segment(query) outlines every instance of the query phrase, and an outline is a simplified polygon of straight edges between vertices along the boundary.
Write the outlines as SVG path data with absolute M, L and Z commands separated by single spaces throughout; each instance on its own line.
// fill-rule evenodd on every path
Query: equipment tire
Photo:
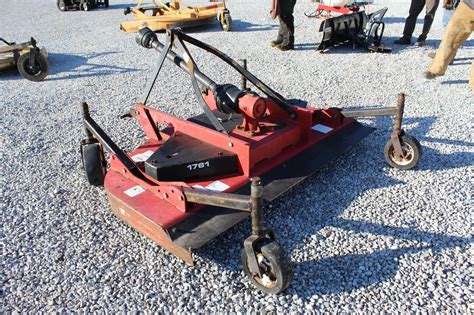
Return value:
M 104 184 L 104 180 L 106 173 L 106 166 L 103 151 L 99 143 L 91 143 L 87 144 L 81 144 L 81 153 L 83 165 L 86 175 L 86 177 L 89 183 L 94 186 L 101 186 Z
M 109 6 L 109 0 L 104 0 L 104 5 L 107 9 Z
M 17 68 L 19 72 L 25 79 L 36 82 L 43 81 L 46 76 L 48 75 L 49 65 L 47 57 L 40 53 L 38 53 L 36 60 L 36 67 L 31 68 L 29 64 L 30 53 L 27 53 L 20 56 L 17 61 Z
M 64 1 L 65 0 L 57 0 L 57 6 L 59 10 L 65 12 L 63 11 L 67 11 L 67 7 Z
M 232 30 L 232 19 L 229 13 L 224 13 L 223 16 L 220 21 L 221 27 L 224 32 L 228 32 Z
M 422 150 L 421 145 L 416 138 L 408 135 L 402 135 L 400 139 L 404 156 L 404 158 L 401 162 L 395 159 L 393 142 L 390 138 L 385 146 L 384 151 L 384 155 L 387 163 L 391 166 L 398 169 L 404 170 L 408 170 L 414 168 L 418 163 L 420 159 L 422 154 Z
M 287 288 L 291 282 L 293 275 L 292 271 L 285 255 L 280 245 L 275 241 L 268 239 L 262 239 L 256 247 L 257 260 L 259 260 L 259 265 L 267 269 L 262 278 L 252 276 L 249 271 L 247 262 L 248 260 L 245 250 L 242 250 L 241 259 L 244 271 L 247 276 L 254 285 L 260 290 L 265 293 L 272 294 L 278 294 Z

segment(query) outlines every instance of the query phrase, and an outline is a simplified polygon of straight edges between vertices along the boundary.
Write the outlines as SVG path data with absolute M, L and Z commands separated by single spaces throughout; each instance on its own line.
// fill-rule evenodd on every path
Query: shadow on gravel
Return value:
M 124 9 L 128 7 L 132 7 L 131 8 L 135 5 L 131 4 L 110 4 L 108 8 L 105 9 Z
M 124 73 L 140 71 L 141 69 L 113 66 L 106 63 L 102 64 L 93 60 L 110 55 L 119 53 L 121 52 L 100 52 L 102 53 L 80 54 L 65 54 L 49 53 L 48 58 L 51 66 L 50 71 L 50 75 L 58 75 L 55 77 L 48 77 L 45 79 L 51 81 L 73 79 L 86 77 L 103 76 L 118 73 Z
M 426 117 L 407 117 L 403 119 L 403 123 L 406 133 L 417 138 L 422 145 L 422 157 L 417 168 L 419 170 L 441 171 L 463 167 L 470 166 L 474 160 L 474 154 L 467 149 L 474 147 L 474 143 L 465 141 L 446 138 L 439 138 L 427 136 L 437 121 L 438 117 L 434 116 L 428 116 Z M 386 117 L 377 117 L 375 124 L 383 130 L 391 131 L 391 125 L 394 118 Z M 429 144 L 440 144 L 460 147 L 455 150 L 451 153 L 443 153 L 430 147 Z M 409 108 L 410 99 L 408 95 L 407 102 Z M 455 80 L 467 84 L 467 81 Z
M 389 24 L 396 24 L 401 23 L 405 24 L 406 18 L 407 17 L 384 17 L 383 20 L 384 23 Z M 424 22 L 424 20 L 422 19 L 417 19 L 416 22 L 416 24 L 423 24 Z M 408 17 L 408 13 L 407 11 L 407 15 Z
M 470 82 L 467 80 L 447 80 L 449 81 L 445 81 L 441 82 L 442 85 L 446 85 L 459 84 L 467 84 Z
M 232 23 L 232 32 L 236 32 L 255 31 L 266 31 L 276 29 L 278 28 L 278 25 L 274 24 L 255 24 L 248 22 L 240 20 L 233 20 Z
M 373 235 L 380 235 L 426 243 L 421 246 L 408 247 L 395 249 L 385 249 L 365 254 L 334 256 L 315 261 L 308 261 L 297 264 L 304 265 L 305 274 L 310 275 L 313 279 L 311 287 L 307 287 L 296 293 L 302 297 L 309 297 L 313 295 L 334 294 L 351 291 L 385 281 L 395 276 L 399 268 L 398 257 L 405 255 L 411 255 L 426 250 L 430 250 L 436 252 L 446 248 L 463 247 L 472 243 L 473 239 L 421 231 L 409 228 L 387 226 L 366 222 L 343 219 L 336 217 L 325 225 L 358 233 L 369 233 Z M 295 283 L 303 280 L 295 277 Z
M 0 81 L 20 80 L 24 79 L 19 73 L 16 66 L 14 66 L 0 71 Z
M 280 243 L 287 253 L 302 251 L 309 237 L 315 241 L 329 237 L 324 233 L 319 232 L 322 228 L 327 227 L 358 233 L 382 236 L 417 242 L 415 246 L 406 245 L 399 248 L 385 248 L 361 254 L 337 255 L 316 260 L 311 257 L 294 265 L 295 276 L 287 294 L 307 299 L 311 297 L 352 291 L 370 286 L 397 277 L 400 257 L 412 255 L 429 250 L 435 254 L 443 249 L 467 246 L 473 242 L 473 238 L 453 236 L 419 230 L 416 226 L 392 226 L 343 218 L 339 217 L 356 198 L 368 191 L 402 184 L 399 180 L 388 175 L 378 164 L 367 163 L 367 159 L 378 157 L 380 152 L 375 152 L 374 147 L 362 142 L 338 160 L 331 162 L 302 184 L 297 186 L 275 201 L 271 203 L 272 207 L 266 208 L 270 213 L 265 216 L 265 225 L 273 228 Z M 196 252 L 201 258 L 215 262 L 224 269 L 233 272 L 240 272 L 242 268 L 238 260 L 243 240 L 250 235 L 250 221 L 248 218 L 221 235 Z M 460 148 L 458 152 L 450 154 L 442 154 L 425 146 L 419 170 L 447 170 L 472 164 L 474 155 Z M 474 143 L 456 140 L 425 136 L 433 127 L 438 118 L 434 117 L 408 118 L 403 120 L 407 133 L 416 137 L 424 144 L 429 142 L 460 146 L 472 147 Z M 376 132 L 371 136 L 381 138 L 377 141 L 383 149 L 383 138 L 388 139 L 393 123 L 393 117 L 377 117 L 374 124 L 381 132 Z M 364 169 L 371 167 L 378 169 L 376 175 L 368 173 L 359 176 L 355 183 L 349 171 L 341 175 L 340 167 L 347 167 L 356 173 L 359 166 Z M 235 288 L 246 290 L 242 283 L 236 283 Z M 350 247 L 350 242 L 344 240 L 343 244 Z M 284 238 L 288 233 L 293 236 Z
M 267 24 L 262 25 L 245 22 L 241 20 L 232 20 L 232 32 L 260 31 L 265 31 L 274 29 L 279 27 L 277 25 Z M 206 32 L 222 32 L 222 28 L 217 20 L 213 23 L 195 26 L 191 28 L 185 28 L 184 30 L 186 34 L 190 34 Z

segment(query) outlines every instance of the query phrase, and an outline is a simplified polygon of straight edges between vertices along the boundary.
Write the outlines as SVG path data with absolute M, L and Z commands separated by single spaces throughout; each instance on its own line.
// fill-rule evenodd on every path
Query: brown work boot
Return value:
M 294 50 L 294 37 L 292 36 L 290 36 L 289 40 L 285 40 L 280 44 L 274 47 L 282 51 Z
M 426 37 L 420 35 L 414 45 L 420 47 L 424 46 L 426 43 Z
M 283 40 L 279 38 L 277 38 L 277 39 L 270 42 L 270 46 L 273 47 L 275 47 L 279 45 L 283 42 Z
M 288 44 L 284 45 L 280 44 L 281 45 L 274 46 L 278 49 L 282 51 L 294 50 L 294 45 L 292 44 Z
M 424 72 L 424 77 L 427 79 L 433 79 L 437 77 L 437 75 L 429 71 L 425 71 L 427 72 Z

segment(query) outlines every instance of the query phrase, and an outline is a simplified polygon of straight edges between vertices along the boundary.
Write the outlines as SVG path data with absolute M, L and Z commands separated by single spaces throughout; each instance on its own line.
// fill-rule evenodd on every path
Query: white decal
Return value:
M 187 168 L 190 170 L 203 169 L 201 168 L 209 167 L 210 165 L 209 161 L 205 161 L 207 162 L 203 162 L 191 164 L 187 165 Z
M 130 197 L 134 197 L 144 192 L 145 190 L 145 189 L 138 185 L 135 186 L 123 192 Z
M 206 185 L 206 189 L 214 191 L 218 191 L 220 192 L 224 191 L 230 187 L 226 184 L 220 181 L 215 181 L 207 186 Z
M 147 160 L 154 152 L 150 150 L 147 151 L 139 154 L 134 155 L 132 158 L 133 161 L 138 162 L 143 162 Z
M 319 132 L 323 133 L 327 133 L 333 130 L 333 128 L 320 124 L 318 124 L 314 126 L 313 125 L 312 129 Z

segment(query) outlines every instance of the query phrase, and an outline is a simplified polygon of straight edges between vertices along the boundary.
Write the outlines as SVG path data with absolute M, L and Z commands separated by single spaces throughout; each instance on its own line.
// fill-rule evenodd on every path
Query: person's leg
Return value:
M 286 27 L 286 26 L 282 21 L 281 17 L 279 17 L 279 25 L 280 23 L 278 34 L 276 40 L 271 41 L 270 44 L 272 47 L 276 47 L 276 46 L 281 44 L 283 42 L 283 38 L 284 30 Z
M 407 44 L 405 45 L 411 44 L 411 38 L 415 28 L 418 15 L 420 14 L 423 9 L 425 5 L 425 0 L 412 0 L 411 3 L 409 11 L 409 15 L 406 20 L 404 28 L 403 35 L 400 39 L 395 41 L 396 44 Z
M 294 49 L 294 19 L 293 15 L 294 7 L 296 3 L 296 0 L 281 0 L 281 10 L 280 15 L 281 27 L 283 31 L 282 34 L 283 34 L 282 39 L 282 43 L 276 47 L 282 50 L 289 50 Z
M 452 17 L 448 25 L 446 32 L 438 49 L 432 63 L 427 72 L 425 72 L 425 77 L 430 78 L 443 75 L 446 72 L 448 65 L 451 61 L 456 53 L 457 49 L 461 46 L 474 30 L 474 11 L 462 2 L 461 2 Z
M 418 38 L 415 45 L 420 46 L 424 45 L 428 34 L 434 20 L 435 14 L 439 4 L 439 0 L 426 0 L 426 16 L 425 14 L 423 29 L 421 34 Z

